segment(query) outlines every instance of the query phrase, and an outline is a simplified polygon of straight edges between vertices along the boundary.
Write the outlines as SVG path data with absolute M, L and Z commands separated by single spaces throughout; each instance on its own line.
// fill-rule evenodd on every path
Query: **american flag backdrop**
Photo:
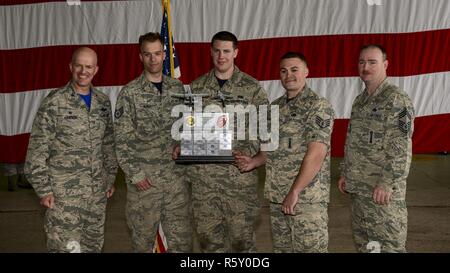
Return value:
M 171 23 L 182 75 L 180 79 L 185 85 L 212 68 L 209 45 L 212 35 L 221 30 L 227 30 L 236 34 L 239 40 L 239 52 L 236 63 L 240 69 L 261 81 L 271 100 L 281 95 L 283 90 L 279 80 L 279 57 L 288 50 L 302 51 L 308 59 L 310 73 L 307 84 L 331 102 L 337 115 L 332 140 L 332 155 L 341 156 L 352 102 L 363 87 L 357 72 L 358 55 L 360 46 L 367 43 L 377 43 L 385 46 L 388 52 L 390 80 L 408 93 L 413 100 L 417 114 L 413 144 L 413 153 L 428 153 L 450 150 L 450 1 L 445 0 L 217 0 L 171 0 Z M 0 0 L 0 162 L 20 162 L 24 160 L 33 119 L 40 103 L 50 90 L 64 85 L 70 77 L 68 65 L 73 51 L 81 45 L 88 45 L 98 52 L 100 69 L 93 83 L 109 96 L 114 104 L 121 87 L 139 75 L 142 70 L 137 42 L 140 35 L 150 31 L 160 31 L 162 19 L 162 0 L 106 1 L 90 1 Z

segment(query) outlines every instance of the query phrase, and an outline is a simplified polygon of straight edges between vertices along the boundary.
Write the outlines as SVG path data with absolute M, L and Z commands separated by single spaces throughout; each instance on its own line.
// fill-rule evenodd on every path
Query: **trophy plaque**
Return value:
M 231 128 L 234 125 L 230 124 L 228 113 L 185 113 L 183 116 L 183 131 L 180 138 L 180 155 L 175 163 L 182 164 L 229 163 L 234 163 L 234 158 L 232 154 L 232 143 L 233 133 Z

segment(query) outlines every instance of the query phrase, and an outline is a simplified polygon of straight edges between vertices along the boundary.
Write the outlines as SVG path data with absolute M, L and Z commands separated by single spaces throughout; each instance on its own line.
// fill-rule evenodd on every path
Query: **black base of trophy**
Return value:
M 230 164 L 235 162 L 233 161 L 235 161 L 233 156 L 179 156 L 175 161 L 176 164 L 213 164 L 226 163 Z

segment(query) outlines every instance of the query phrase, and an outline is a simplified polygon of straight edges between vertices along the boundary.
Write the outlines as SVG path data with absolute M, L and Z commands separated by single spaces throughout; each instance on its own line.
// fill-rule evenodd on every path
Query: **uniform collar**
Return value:
M 74 95 L 78 95 L 78 94 L 75 89 L 74 84 L 72 80 L 71 80 L 66 84 L 65 88 L 71 91 L 69 92 Z M 92 94 L 93 94 L 95 89 L 93 85 L 91 84 L 89 88 L 91 93 Z
M 283 100 L 285 104 L 295 104 L 304 100 L 310 95 L 311 91 L 311 90 L 307 84 L 306 84 L 298 95 L 288 101 L 287 93 L 286 91 L 283 97 Z
M 78 104 L 79 107 L 85 107 L 87 110 L 87 106 L 83 103 L 82 99 L 78 94 L 75 89 L 73 85 L 73 81 L 71 80 L 66 84 L 65 88 L 70 96 L 76 104 Z M 90 87 L 91 97 L 92 95 L 91 102 L 91 106 L 90 108 L 91 110 L 95 108 L 97 104 L 96 99 L 95 99 L 97 95 L 98 90 L 91 84 Z
M 154 86 L 152 82 L 148 80 L 145 76 L 145 72 L 144 70 L 141 74 L 141 75 L 138 80 L 139 83 L 142 88 L 142 90 L 151 92 L 156 94 L 160 94 L 159 93 L 158 89 Z M 162 77 L 162 87 L 163 85 L 162 94 L 166 93 L 164 91 L 164 87 L 167 86 L 168 82 L 168 78 L 167 76 L 163 74 Z
M 68 82 L 64 88 L 69 91 L 70 94 L 76 96 L 74 95 L 78 95 L 78 94 L 75 89 L 73 85 L 73 81 L 72 80 Z M 101 92 L 97 89 L 91 84 L 90 86 L 90 90 L 91 94 L 93 97 L 97 95 L 98 92 Z
M 379 95 L 385 88 L 385 87 L 389 85 L 390 83 L 387 77 L 386 77 L 377 88 L 373 94 L 369 96 L 367 89 L 366 87 L 363 92 L 363 93 L 365 97 L 375 97 Z
M 232 86 L 239 82 L 241 79 L 242 75 L 239 68 L 235 65 L 234 68 L 232 76 L 228 79 L 227 78 L 227 83 L 222 87 L 224 88 L 228 83 L 232 85 Z M 207 85 L 216 87 L 215 86 L 219 87 L 215 74 L 215 69 L 212 69 L 208 74 Z

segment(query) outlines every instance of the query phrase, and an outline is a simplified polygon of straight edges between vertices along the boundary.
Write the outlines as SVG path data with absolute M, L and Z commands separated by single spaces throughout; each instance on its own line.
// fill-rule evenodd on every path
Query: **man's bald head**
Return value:
M 89 56 L 90 55 L 92 57 L 95 64 L 96 66 L 97 64 L 97 53 L 92 49 L 88 47 L 81 47 L 77 49 L 76 49 L 72 55 L 72 59 L 71 62 L 72 64 L 76 63 L 76 59 L 81 55 L 85 55 Z

